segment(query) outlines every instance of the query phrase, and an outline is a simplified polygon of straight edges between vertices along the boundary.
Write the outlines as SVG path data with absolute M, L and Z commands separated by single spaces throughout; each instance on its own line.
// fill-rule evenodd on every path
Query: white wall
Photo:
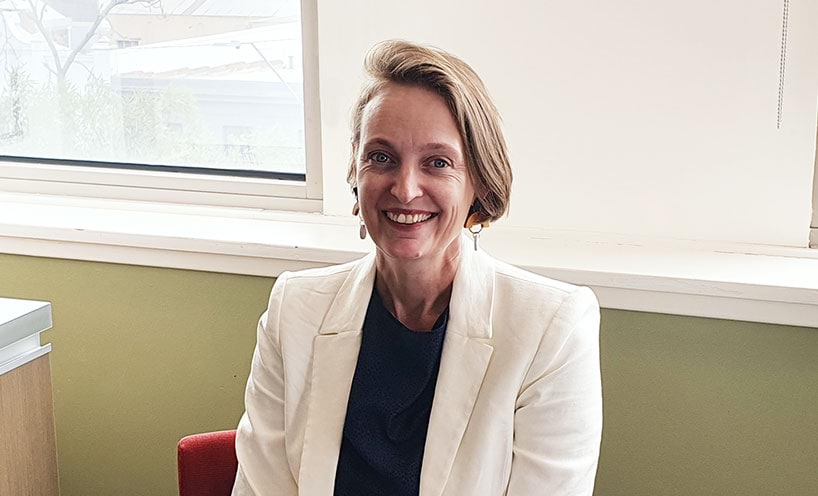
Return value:
M 511 212 L 505 225 L 694 239 L 806 246 L 809 230 L 818 92 L 818 1 L 791 0 L 782 129 L 776 129 L 783 0 L 746 0 L 560 1 L 416 0 L 412 1 L 318 0 L 318 14 L 325 212 L 348 216 L 352 203 L 344 178 L 349 149 L 348 117 L 362 80 L 362 57 L 380 39 L 401 38 L 437 45 L 466 59 L 484 79 L 502 112 L 515 173 Z

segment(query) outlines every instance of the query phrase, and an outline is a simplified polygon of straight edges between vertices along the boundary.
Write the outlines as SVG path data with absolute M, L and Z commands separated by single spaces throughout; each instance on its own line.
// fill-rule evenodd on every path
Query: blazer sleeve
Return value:
M 279 335 L 279 320 L 287 276 L 286 272 L 277 278 L 272 290 L 267 311 L 260 317 L 257 333 L 257 344 L 254 352 L 245 394 L 245 411 L 238 424 L 236 440 L 236 452 L 239 464 L 232 496 L 298 495 L 297 484 L 289 465 L 285 445 L 285 377 Z
M 513 453 L 507 496 L 525 496 L 537 494 L 557 494 L 563 496 L 592 496 L 602 433 L 602 401 L 599 350 L 599 334 L 600 312 L 596 297 L 589 288 L 580 287 L 566 297 L 545 332 L 522 385 L 515 407 Z

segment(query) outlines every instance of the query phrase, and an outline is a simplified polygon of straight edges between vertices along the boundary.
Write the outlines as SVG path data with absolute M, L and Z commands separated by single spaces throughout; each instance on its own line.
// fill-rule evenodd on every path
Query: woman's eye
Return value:
M 377 163 L 385 163 L 389 162 L 389 156 L 382 152 L 376 152 L 370 155 L 370 160 Z
M 449 166 L 450 165 L 446 160 L 440 159 L 434 159 L 432 163 L 433 167 L 438 168 L 444 168 Z

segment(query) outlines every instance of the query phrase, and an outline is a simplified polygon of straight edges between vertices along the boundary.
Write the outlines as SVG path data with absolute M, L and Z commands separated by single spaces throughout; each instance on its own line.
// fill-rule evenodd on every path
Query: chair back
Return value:
M 180 440 L 177 447 L 177 461 L 179 492 L 180 496 L 230 496 L 238 467 L 238 463 L 235 451 L 236 430 L 230 430 L 191 435 Z

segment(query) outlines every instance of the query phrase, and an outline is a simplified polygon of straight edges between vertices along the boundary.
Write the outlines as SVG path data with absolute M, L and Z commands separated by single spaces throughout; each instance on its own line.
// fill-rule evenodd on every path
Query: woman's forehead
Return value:
M 362 117 L 361 140 L 364 145 L 374 141 L 386 141 L 393 145 L 397 145 L 396 141 L 413 140 L 418 147 L 437 148 L 448 147 L 462 149 L 462 142 L 458 127 L 444 99 L 439 95 L 427 89 L 415 86 L 389 85 L 377 93 L 366 105 Z
M 365 106 L 363 114 L 364 118 L 386 111 L 396 112 L 401 114 L 405 114 L 413 110 L 419 110 L 423 113 L 433 112 L 437 114 L 445 113 L 451 115 L 445 100 L 442 96 L 435 92 L 423 87 L 415 85 L 407 85 L 392 83 L 388 83 L 375 93 Z

